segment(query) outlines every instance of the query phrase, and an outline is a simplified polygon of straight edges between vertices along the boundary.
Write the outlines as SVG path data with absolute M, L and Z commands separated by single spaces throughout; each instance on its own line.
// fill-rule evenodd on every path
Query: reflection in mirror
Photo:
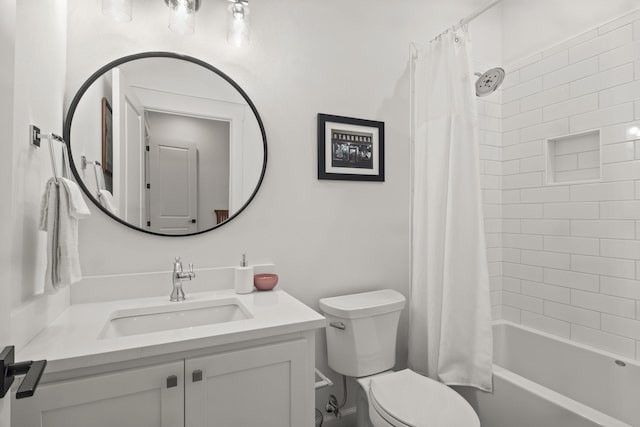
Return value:
M 85 189 L 98 205 L 126 224 L 153 233 L 168 235 L 187 235 L 209 230 L 230 219 L 250 201 L 260 184 L 264 171 L 266 145 L 259 120 L 241 92 L 220 75 L 196 63 L 173 57 L 145 57 L 121 63 L 98 76 L 87 88 L 79 99 L 71 121 L 67 120 L 68 134 L 74 166 Z

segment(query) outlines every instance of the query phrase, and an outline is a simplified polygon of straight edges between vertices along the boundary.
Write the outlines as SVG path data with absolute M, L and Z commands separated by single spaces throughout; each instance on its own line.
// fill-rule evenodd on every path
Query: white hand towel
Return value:
M 61 287 L 77 282 L 82 278 L 81 273 L 78 249 L 78 219 L 84 218 L 89 215 L 89 211 L 76 184 L 64 178 L 59 178 L 59 185 L 52 177 L 47 183 L 41 206 L 41 214 L 40 229 L 47 232 L 47 266 L 45 280 L 45 292 L 51 293 Z
M 81 191 L 78 185 L 74 182 L 66 178 L 63 177 L 59 178 L 59 182 L 64 185 L 69 197 L 69 214 L 77 219 L 82 219 L 90 216 L 90 211 L 84 199 Z
M 114 215 L 118 215 L 119 211 L 118 207 L 117 207 L 112 195 L 108 190 L 99 190 L 98 197 L 99 195 L 99 200 L 102 206 Z

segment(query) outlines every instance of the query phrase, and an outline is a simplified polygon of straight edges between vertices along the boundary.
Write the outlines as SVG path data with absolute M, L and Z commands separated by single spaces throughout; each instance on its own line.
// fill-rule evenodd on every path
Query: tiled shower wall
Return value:
M 479 102 L 482 147 L 483 189 L 494 311 L 494 315 L 624 356 L 640 360 L 640 130 L 640 9 L 505 68 L 508 73 L 501 95 L 502 106 L 493 106 L 500 93 Z M 601 179 L 590 182 L 568 182 L 546 185 L 546 139 L 596 129 L 600 131 L 600 166 L 597 161 L 589 167 L 600 167 Z

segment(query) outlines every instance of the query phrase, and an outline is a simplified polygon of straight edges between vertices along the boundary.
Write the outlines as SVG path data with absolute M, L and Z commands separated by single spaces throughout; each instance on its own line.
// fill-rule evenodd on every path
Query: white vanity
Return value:
M 39 387 L 32 398 L 12 401 L 12 425 L 23 427 L 203 427 L 207 426 L 226 427 L 301 427 L 314 425 L 314 366 L 315 330 L 326 325 L 323 317 L 282 290 L 239 295 L 230 290 L 189 294 L 187 301 L 176 303 L 161 297 L 72 305 L 54 322 L 16 355 L 21 360 L 47 359 L 49 363 Z

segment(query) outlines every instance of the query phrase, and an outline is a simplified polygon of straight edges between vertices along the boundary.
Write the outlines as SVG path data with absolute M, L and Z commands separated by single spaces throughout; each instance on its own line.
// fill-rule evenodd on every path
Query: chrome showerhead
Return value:
M 504 80 L 505 72 L 503 68 L 498 67 L 487 70 L 484 74 L 477 73 L 474 74 L 479 77 L 475 84 L 476 90 L 476 95 L 479 97 L 487 96 L 497 90 Z

